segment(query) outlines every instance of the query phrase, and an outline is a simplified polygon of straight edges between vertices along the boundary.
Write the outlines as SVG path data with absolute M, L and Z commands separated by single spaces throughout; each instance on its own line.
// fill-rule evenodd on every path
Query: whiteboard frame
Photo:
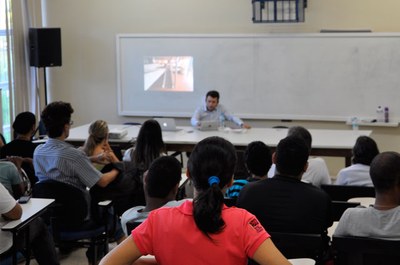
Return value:
M 281 34 L 273 33 L 275 34 L 116 34 L 116 41 L 117 83 L 117 88 L 118 114 L 122 116 L 159 116 L 159 113 L 137 110 L 128 110 L 124 108 L 122 99 L 123 95 L 123 89 L 121 77 L 121 73 L 123 66 L 121 63 L 121 44 L 126 38 L 130 39 L 132 38 L 147 39 L 162 38 L 166 39 L 183 38 L 251 38 L 255 39 L 262 38 L 288 38 L 292 39 L 299 38 L 314 38 L 318 37 L 335 38 L 351 37 L 368 38 L 400 38 L 400 33 L 301 33 L 289 34 L 285 33 Z M 262 114 L 252 113 L 254 114 L 239 113 L 241 118 L 250 119 L 263 119 L 280 120 L 284 119 L 297 120 L 333 121 L 347 121 L 350 116 L 336 115 L 318 115 L 314 114 L 310 115 L 299 114 L 301 115 L 275 114 Z M 163 116 L 180 117 L 191 117 L 193 110 L 198 106 L 193 106 L 192 111 L 182 112 L 169 111 Z M 391 121 L 398 122 L 398 113 L 392 115 Z M 374 118 L 373 114 L 363 114 L 361 118 Z M 371 110 L 377 107 L 375 106 L 371 106 Z

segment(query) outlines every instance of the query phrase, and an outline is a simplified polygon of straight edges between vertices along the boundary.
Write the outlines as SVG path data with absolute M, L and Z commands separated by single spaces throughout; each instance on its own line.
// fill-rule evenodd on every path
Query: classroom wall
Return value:
M 48 68 L 48 85 L 50 101 L 61 100 L 70 102 L 75 110 L 74 121 L 77 126 L 101 118 L 112 124 L 130 120 L 144 120 L 144 118 L 120 117 L 117 113 L 116 74 L 116 54 L 115 47 L 116 33 L 230 33 L 299 33 L 318 32 L 322 29 L 370 29 L 375 32 L 400 32 L 400 18 L 397 13 L 400 8 L 400 1 L 396 0 L 377 1 L 371 0 L 308 0 L 304 23 L 286 24 L 252 24 L 251 0 L 196 0 L 169 0 L 165 1 L 153 0 L 120 0 L 116 1 L 102 0 L 36 0 L 37 5 L 42 5 L 43 25 L 34 26 L 61 27 L 62 33 L 62 45 L 63 67 Z M 381 150 L 391 150 L 400 151 L 400 128 L 366 127 L 373 130 L 372 136 L 378 143 Z M 298 124 L 313 128 L 348 129 L 343 123 L 298 121 L 292 124 Z M 328 159 L 331 175 L 335 175 L 342 164 L 341 159 Z M 279 121 L 268 121 L 254 120 L 248 122 L 255 127 L 278 125 Z M 179 119 L 178 124 L 187 125 L 187 119 Z

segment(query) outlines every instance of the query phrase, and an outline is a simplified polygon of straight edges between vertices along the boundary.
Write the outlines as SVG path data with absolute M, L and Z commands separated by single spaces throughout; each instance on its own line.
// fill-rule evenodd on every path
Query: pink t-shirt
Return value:
M 270 236 L 261 225 L 255 216 L 243 209 L 223 206 L 222 215 L 226 225 L 224 229 L 221 233 L 212 235 L 213 242 L 208 238 L 197 228 L 192 214 L 193 206 L 192 201 L 187 201 L 178 207 L 168 208 L 162 208 L 152 211 L 146 221 L 132 231 L 132 237 L 141 253 L 144 255 L 150 254 L 155 256 L 159 264 L 189 264 L 194 265 L 199 264 L 233 264 L 237 265 L 242 264 L 247 264 L 247 258 L 252 257 L 260 245 Z

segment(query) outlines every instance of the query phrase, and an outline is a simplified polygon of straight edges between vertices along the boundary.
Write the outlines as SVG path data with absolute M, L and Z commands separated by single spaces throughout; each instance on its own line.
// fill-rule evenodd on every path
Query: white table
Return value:
M 2 231 L 8 231 L 13 233 L 13 248 L 16 241 L 16 237 L 18 232 L 19 232 L 30 224 L 34 220 L 40 216 L 55 200 L 53 199 L 47 199 L 31 198 L 27 204 L 21 204 L 22 210 L 22 215 L 20 219 L 11 221 L 6 224 L 2 227 Z M 13 260 L 13 264 L 17 264 L 17 259 L 16 255 L 17 249 L 13 249 Z M 29 227 L 26 230 L 27 235 L 27 239 L 29 239 Z M 29 251 L 29 244 L 27 244 L 28 248 Z M 27 259 L 27 265 L 29 262 Z
M 228 140 L 239 150 L 244 150 L 249 143 L 253 141 L 262 141 L 269 146 L 274 149 L 281 139 L 285 138 L 287 134 L 287 129 L 263 128 L 254 128 L 239 132 L 232 130 L 208 131 L 199 131 L 190 127 L 180 127 L 181 131 L 171 132 L 167 132 L 163 131 L 163 139 L 166 145 L 168 151 L 191 151 L 196 143 L 205 138 L 212 136 L 219 136 Z M 313 138 L 312 149 L 312 155 L 323 156 L 345 157 L 347 166 L 351 164 L 352 149 L 358 137 L 362 135 L 370 136 L 372 130 L 338 130 L 316 129 L 310 129 Z M 126 129 L 129 133 L 121 139 L 110 139 L 110 144 L 126 145 L 134 141 L 138 134 L 140 126 L 136 125 L 114 125 L 109 125 L 110 130 L 115 129 Z M 89 124 L 70 129 L 70 134 L 66 141 L 76 145 L 82 145 L 84 141 L 88 136 L 88 130 Z

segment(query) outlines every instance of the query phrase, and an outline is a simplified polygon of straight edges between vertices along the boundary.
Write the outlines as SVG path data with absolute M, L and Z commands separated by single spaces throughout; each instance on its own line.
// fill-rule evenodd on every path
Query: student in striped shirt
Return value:
M 102 173 L 95 168 L 90 160 L 84 152 L 65 142 L 69 135 L 70 128 L 73 123 L 71 119 L 71 115 L 74 111 L 70 104 L 62 101 L 53 102 L 46 106 L 41 115 L 41 119 L 44 123 L 49 138 L 45 143 L 40 145 L 35 149 L 33 160 L 36 175 L 40 181 L 52 180 L 61 182 L 75 187 L 81 190 L 86 196 L 87 200 L 90 206 L 90 195 L 88 190 L 96 185 L 101 187 L 105 187 L 113 181 L 117 176 L 119 172 L 116 168 L 106 173 Z M 121 242 L 125 237 L 119 222 L 117 225 L 114 237 L 117 242 Z M 91 247 L 88 251 L 92 251 Z M 87 217 L 92 219 L 92 216 Z
M 256 181 L 267 178 L 267 174 L 272 164 L 272 154 L 270 149 L 267 145 L 260 141 L 252 141 L 247 147 L 244 154 L 244 161 L 247 169 L 249 173 L 248 179 L 235 179 L 232 186 L 226 191 L 225 196 L 231 198 L 237 198 L 241 190 L 247 183 Z

